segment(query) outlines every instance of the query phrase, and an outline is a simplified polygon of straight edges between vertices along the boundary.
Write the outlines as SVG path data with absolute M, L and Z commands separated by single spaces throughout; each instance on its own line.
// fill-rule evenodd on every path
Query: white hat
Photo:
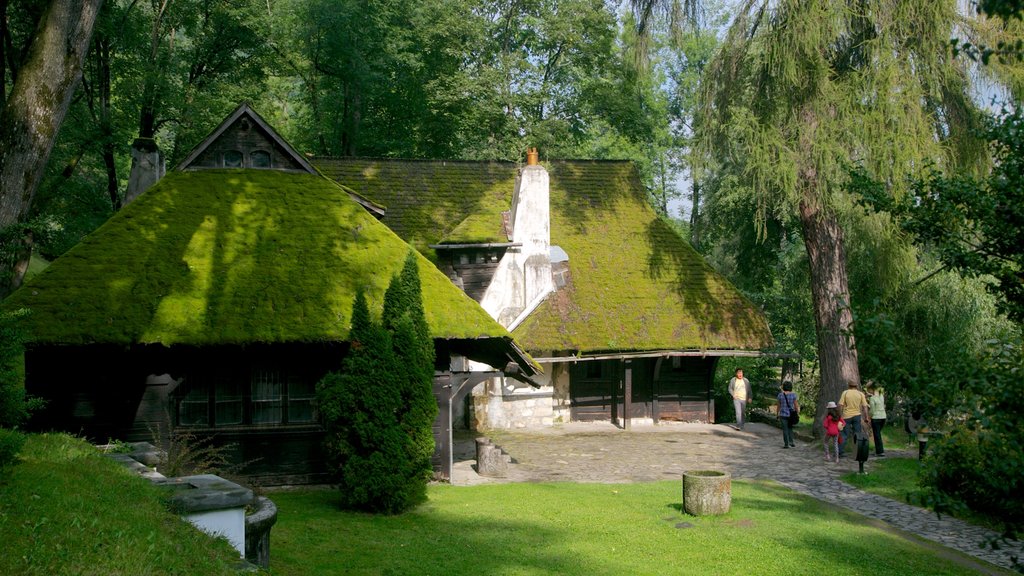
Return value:
M 825 407 L 828 409 L 833 408 L 837 408 L 837 404 L 834 402 L 828 402 L 827 406 Z

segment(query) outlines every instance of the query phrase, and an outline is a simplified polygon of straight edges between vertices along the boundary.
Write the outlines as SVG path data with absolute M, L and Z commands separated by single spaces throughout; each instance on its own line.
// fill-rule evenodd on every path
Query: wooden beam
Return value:
M 624 360 L 624 430 L 630 430 L 631 428 L 632 380 L 632 360 Z

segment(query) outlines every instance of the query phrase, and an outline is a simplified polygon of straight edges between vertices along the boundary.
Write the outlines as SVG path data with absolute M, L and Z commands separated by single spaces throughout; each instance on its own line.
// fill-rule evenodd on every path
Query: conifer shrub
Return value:
M 431 428 L 437 408 L 431 390 L 434 352 L 423 312 L 416 262 L 411 253 L 403 271 L 393 279 L 385 296 L 383 320 L 380 325 L 371 318 L 364 292 L 358 293 L 353 305 L 349 352 L 343 362 L 341 371 L 326 375 L 316 386 L 319 409 L 326 431 L 325 447 L 331 472 L 340 490 L 344 508 L 393 514 L 402 512 L 423 501 L 432 470 L 430 459 L 434 448 Z

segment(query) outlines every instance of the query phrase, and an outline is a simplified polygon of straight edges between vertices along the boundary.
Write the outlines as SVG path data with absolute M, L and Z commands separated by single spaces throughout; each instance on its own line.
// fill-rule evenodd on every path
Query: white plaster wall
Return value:
M 523 168 L 518 178 L 511 208 L 512 236 L 511 241 L 522 245 L 509 248 L 500 262 L 493 278 L 481 301 L 481 306 L 502 325 L 508 327 L 524 308 L 536 299 L 545 296 L 553 290 L 549 253 L 550 241 L 549 176 L 543 166 L 535 165 Z
M 189 514 L 183 517 L 204 532 L 213 536 L 221 536 L 226 538 L 243 558 L 245 553 L 245 522 L 244 507 L 233 508 L 200 512 Z
M 511 206 L 512 242 L 521 245 L 508 249 L 499 264 L 490 284 L 481 301 L 481 306 L 502 325 L 509 328 L 525 310 L 535 305 L 554 290 L 550 259 L 549 174 L 540 164 L 524 167 L 517 177 Z M 536 378 L 543 386 L 538 390 L 505 378 L 493 379 L 474 390 L 472 395 L 473 425 L 478 430 L 552 426 L 555 419 L 552 399 L 554 389 L 549 375 L 545 374 Z

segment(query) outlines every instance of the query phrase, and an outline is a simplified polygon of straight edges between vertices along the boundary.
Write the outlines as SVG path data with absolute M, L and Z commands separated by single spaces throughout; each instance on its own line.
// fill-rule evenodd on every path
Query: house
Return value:
M 314 158 L 312 163 L 326 175 L 387 208 L 381 221 L 428 257 L 507 329 L 543 368 L 538 389 L 500 377 L 455 393 L 452 399 L 475 429 L 547 427 L 556 422 L 607 420 L 628 428 L 632 423 L 671 420 L 713 422 L 716 416 L 711 386 L 718 359 L 723 356 L 753 356 L 774 345 L 764 314 L 718 273 L 649 206 L 635 166 L 627 161 L 550 161 L 541 166 L 532 150 L 526 166 L 499 162 L 333 158 Z
M 385 208 L 322 176 L 250 108 L 242 104 L 180 164 L 1 304 L 5 310 L 29 309 L 23 325 L 29 340 L 25 355 L 27 392 L 47 399 L 47 406 L 32 420 L 34 428 L 67 430 L 97 439 L 147 440 L 175 429 L 233 447 L 235 461 L 251 463 L 245 472 L 264 484 L 325 481 L 314 384 L 328 371 L 338 369 L 344 356 L 353 300 L 361 288 L 379 315 L 385 289 L 413 249 L 378 220 Z M 493 368 L 472 375 L 464 368 L 469 361 L 497 367 L 526 380 L 537 370 L 504 328 L 424 257 L 419 258 L 425 313 L 437 354 L 435 390 L 443 407 L 452 384 L 502 373 Z M 444 449 L 450 424 L 443 410 L 435 429 L 439 448 Z M 450 469 L 450 454 L 435 454 L 440 472 Z
M 504 162 L 304 158 L 244 103 L 163 178 L 159 153 L 150 143 L 137 143 L 131 183 L 153 184 L 148 190 L 132 189 L 128 206 L 2 303 L 4 310 L 27 308 L 26 387 L 49 402 L 33 425 L 82 432 L 94 438 L 146 439 L 175 430 L 234 446 L 236 461 L 251 463 L 245 472 L 263 484 L 324 481 L 314 383 L 342 363 L 354 294 L 362 288 L 379 314 L 383 292 L 411 248 L 418 252 L 425 310 L 437 355 L 434 389 L 441 410 L 435 428 L 435 468 L 442 477 L 451 472 L 451 429 L 459 419 L 478 429 L 548 426 L 570 420 L 609 420 L 623 425 L 668 420 L 715 421 L 712 378 L 718 357 L 757 354 L 773 344 L 763 313 L 710 267 L 648 204 L 634 165 L 623 161 L 538 161 L 535 152 L 525 166 Z

